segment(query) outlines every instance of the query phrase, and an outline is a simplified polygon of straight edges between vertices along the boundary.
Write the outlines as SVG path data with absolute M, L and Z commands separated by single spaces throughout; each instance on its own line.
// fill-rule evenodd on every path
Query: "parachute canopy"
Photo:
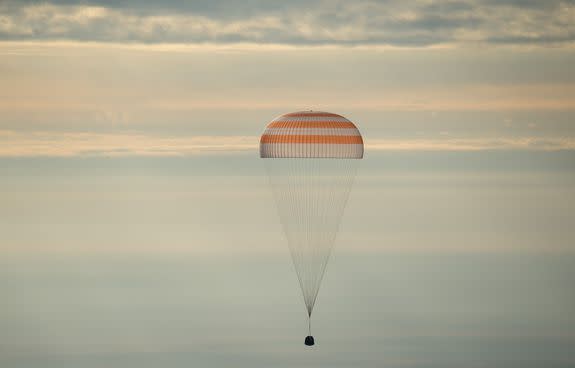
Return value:
M 326 112 L 303 111 L 281 115 L 269 123 L 260 140 L 260 158 L 335 158 L 362 159 L 364 150 L 362 137 L 358 129 L 352 122 L 340 115 Z

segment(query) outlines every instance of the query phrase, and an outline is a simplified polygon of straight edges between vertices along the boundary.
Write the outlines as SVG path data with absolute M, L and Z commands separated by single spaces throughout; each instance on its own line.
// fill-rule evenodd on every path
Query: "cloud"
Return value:
M 4 130 L 0 132 L 0 157 L 27 157 L 50 156 L 54 157 L 93 156 L 183 156 L 200 154 L 237 153 L 237 152 L 257 149 L 257 139 L 253 137 L 235 136 L 202 136 L 180 137 L 162 137 L 139 134 L 114 134 L 83 132 L 73 132 L 63 133 L 40 131 L 24 133 Z
M 105 157 L 128 156 L 178 156 L 222 154 L 257 153 L 259 145 L 259 136 L 191 136 L 187 137 L 177 136 L 170 137 L 128 133 L 121 134 L 105 133 L 77 132 L 60 133 L 41 131 L 23 133 L 23 132 L 5 130 L 0 132 L 0 157 Z M 455 139 L 443 137 L 436 139 L 366 139 L 366 151 L 472 151 L 495 150 L 520 150 L 543 151 L 575 150 L 575 138 L 537 138 L 533 137 L 513 138 L 461 138 Z
M 116 42 L 175 43 L 248 43 L 302 45 L 385 45 L 405 47 L 417 47 L 446 44 L 468 44 L 559 45 L 572 44 L 575 39 L 575 2 L 570 0 L 526 1 L 457 0 L 449 1 L 423 1 L 405 2 L 397 0 L 379 1 L 362 0 L 354 1 L 326 0 L 285 2 L 252 0 L 241 4 L 230 0 L 185 2 L 88 1 L 78 5 L 71 1 L 35 2 L 6 2 L 0 5 L 0 40 L 68 40 Z
M 386 140 L 382 139 L 370 140 L 366 142 L 366 151 L 374 150 L 381 151 L 475 151 L 498 150 L 514 150 L 547 151 L 575 150 L 575 139 L 571 138 L 559 138 L 521 137 L 519 138 L 470 138 L 448 139 L 443 138 L 437 139 L 404 139 Z

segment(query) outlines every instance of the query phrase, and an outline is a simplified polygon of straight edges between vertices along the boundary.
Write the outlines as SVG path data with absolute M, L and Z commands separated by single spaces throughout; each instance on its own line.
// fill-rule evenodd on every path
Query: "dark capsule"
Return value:
M 313 336 L 307 336 L 305 339 L 305 345 L 308 346 L 313 346 L 315 342 L 314 343 L 314 339 Z

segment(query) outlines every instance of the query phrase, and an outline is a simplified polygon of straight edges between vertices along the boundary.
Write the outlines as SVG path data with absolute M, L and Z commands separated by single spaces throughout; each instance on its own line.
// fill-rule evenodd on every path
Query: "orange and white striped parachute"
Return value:
M 287 239 L 294 266 L 298 277 L 308 315 L 309 322 L 316 301 L 320 286 L 335 240 L 340 221 L 353 183 L 360 159 L 363 158 L 364 149 L 362 136 L 357 128 L 352 122 L 340 115 L 324 112 L 305 111 L 281 115 L 269 123 L 260 140 L 260 157 L 264 159 L 280 217 Z M 313 338 L 308 337 L 305 344 L 313 343 Z
M 363 141 L 360 132 L 352 122 L 340 115 L 324 112 L 303 111 L 281 115 L 269 123 L 260 140 L 260 157 L 265 158 L 338 158 L 359 159 L 363 158 Z

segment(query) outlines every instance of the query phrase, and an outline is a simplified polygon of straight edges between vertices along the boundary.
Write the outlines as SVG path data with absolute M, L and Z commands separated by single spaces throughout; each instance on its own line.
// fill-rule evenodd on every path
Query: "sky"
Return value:
M 360 124 L 367 137 L 366 143 L 372 150 L 574 149 L 572 112 L 575 107 L 574 43 L 575 33 L 575 4 L 571 1 L 352 1 L 250 1 L 239 6 L 233 1 L 185 1 L 145 2 L 122 1 L 42 2 L 6 0 L 0 3 L 0 97 L 0 135 L 2 156 L 186 155 L 214 151 L 253 151 L 263 125 L 282 112 L 306 109 L 335 111 Z
M 575 365 L 575 270 L 575 69 L 575 2 L 550 0 L 388 1 L 146 1 L 0 1 L 0 366 L 13 368 L 205 366 L 277 367 L 571 367 Z M 282 113 L 309 109 L 338 113 L 356 123 L 365 140 L 365 151 L 314 312 L 315 350 L 303 349 L 308 319 L 258 148 L 259 137 L 267 123 Z

